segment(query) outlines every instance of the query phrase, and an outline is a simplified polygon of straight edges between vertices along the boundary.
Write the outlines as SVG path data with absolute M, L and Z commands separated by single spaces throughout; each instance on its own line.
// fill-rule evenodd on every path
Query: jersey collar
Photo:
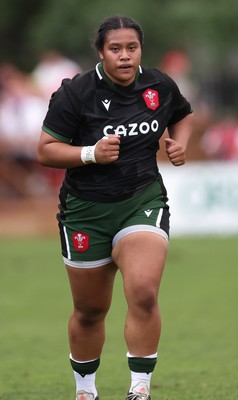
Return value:
M 110 86 L 115 87 L 115 85 L 105 73 L 103 69 L 102 62 L 99 62 L 96 66 L 96 72 L 100 80 L 105 80 Z M 137 71 L 135 79 L 135 81 L 136 83 L 138 79 L 140 74 L 142 74 L 142 69 L 140 65 L 139 66 L 138 71 Z

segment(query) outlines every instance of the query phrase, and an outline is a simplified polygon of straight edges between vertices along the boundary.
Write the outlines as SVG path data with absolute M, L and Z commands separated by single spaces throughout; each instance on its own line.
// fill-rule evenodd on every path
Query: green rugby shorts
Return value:
M 134 197 L 112 203 L 107 203 L 88 201 L 82 200 L 68 193 L 61 192 L 60 197 L 59 213 L 57 215 L 59 226 L 63 259 L 65 264 L 73 267 L 86 268 L 92 268 L 104 265 L 112 261 L 111 254 L 113 248 L 118 241 L 126 235 L 136 232 L 151 232 L 159 234 L 168 240 L 169 236 L 169 219 L 170 215 L 166 197 L 163 192 L 159 182 L 156 181 L 139 194 Z

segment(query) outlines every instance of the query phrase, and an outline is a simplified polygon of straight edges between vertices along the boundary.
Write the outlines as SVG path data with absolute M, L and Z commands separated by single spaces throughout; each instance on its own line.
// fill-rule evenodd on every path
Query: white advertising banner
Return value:
M 201 235 L 206 234 L 219 235 L 238 234 L 238 162 L 190 162 L 185 165 L 180 167 L 175 167 L 167 163 L 159 164 L 159 169 L 163 177 L 164 183 L 167 189 L 171 214 L 171 235 Z

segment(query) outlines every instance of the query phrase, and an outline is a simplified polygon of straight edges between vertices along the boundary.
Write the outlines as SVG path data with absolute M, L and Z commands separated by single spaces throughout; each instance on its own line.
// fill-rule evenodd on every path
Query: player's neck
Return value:
M 98 67 L 99 71 L 103 78 L 109 86 L 116 88 L 125 89 L 126 91 L 127 87 L 129 89 L 135 86 L 135 85 L 138 80 L 140 73 L 140 66 L 138 69 L 134 80 L 130 85 L 126 86 L 121 85 L 112 81 L 109 77 L 105 72 L 103 68 L 103 64 L 101 61 L 98 65 Z

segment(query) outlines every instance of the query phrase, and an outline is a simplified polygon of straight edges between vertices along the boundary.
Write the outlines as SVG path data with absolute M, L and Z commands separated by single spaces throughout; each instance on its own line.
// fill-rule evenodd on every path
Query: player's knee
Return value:
M 146 316 L 151 314 L 157 306 L 157 296 L 155 290 L 149 287 L 144 287 L 137 290 L 135 296 L 133 296 L 135 300 L 134 301 L 134 306 L 136 310 L 137 308 L 137 312 L 142 313 Z
M 89 327 L 99 322 L 104 320 L 107 313 L 107 309 L 105 309 L 98 307 L 85 307 L 79 306 L 81 307 L 76 307 L 74 310 L 73 315 L 78 324 L 82 327 Z

